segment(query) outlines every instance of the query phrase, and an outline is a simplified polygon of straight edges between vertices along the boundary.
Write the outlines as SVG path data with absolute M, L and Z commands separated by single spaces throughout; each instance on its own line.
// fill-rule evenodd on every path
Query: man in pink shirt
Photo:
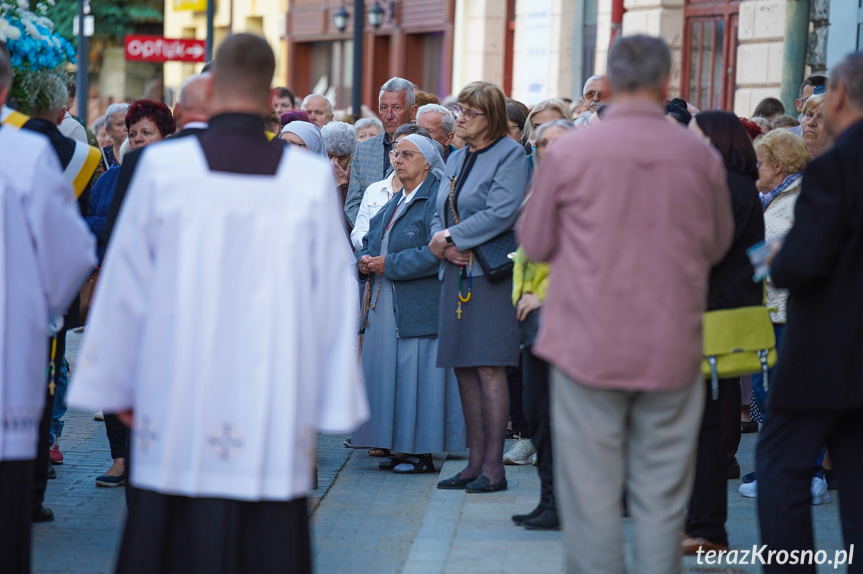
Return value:
M 724 255 L 732 242 L 733 221 L 723 162 L 718 153 L 689 131 L 664 117 L 663 103 L 667 99 L 671 64 L 670 52 L 662 40 L 641 35 L 619 39 L 609 52 L 607 77 L 613 103 L 601 124 L 560 138 L 544 159 L 523 216 L 519 237 L 530 259 L 552 262 L 546 309 L 534 353 L 552 363 L 552 417 L 558 510 L 563 522 L 568 573 L 625 573 L 621 516 L 621 493 L 626 489 L 633 524 L 635 559 L 640 574 L 672 574 L 680 572 L 684 506 L 690 494 L 697 436 L 704 401 L 700 370 L 702 354 L 701 318 L 705 310 L 709 271 Z

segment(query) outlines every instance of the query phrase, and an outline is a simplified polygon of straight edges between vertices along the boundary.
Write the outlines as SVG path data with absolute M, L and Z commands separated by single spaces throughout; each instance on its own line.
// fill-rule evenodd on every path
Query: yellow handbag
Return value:
M 703 352 L 702 373 L 705 378 L 710 378 L 713 398 L 718 399 L 718 379 L 736 377 L 761 372 L 763 376 L 763 385 L 767 391 L 767 370 L 776 364 L 777 358 L 775 335 L 768 308 L 764 306 L 750 306 L 706 312 L 703 316 Z

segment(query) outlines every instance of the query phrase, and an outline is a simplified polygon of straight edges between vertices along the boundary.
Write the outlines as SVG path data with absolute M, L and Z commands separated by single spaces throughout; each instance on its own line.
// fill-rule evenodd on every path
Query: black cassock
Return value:
M 310 540 L 306 497 L 287 501 L 243 501 L 214 498 L 196 498 L 169 495 L 130 486 L 127 490 L 129 512 L 116 568 L 117 574 L 226 574 L 311 573 Z M 252 115 L 230 113 L 213 117 L 207 130 L 194 134 L 200 141 L 210 169 L 216 171 L 244 174 L 275 175 L 285 148 L 284 141 L 267 139 L 263 119 Z

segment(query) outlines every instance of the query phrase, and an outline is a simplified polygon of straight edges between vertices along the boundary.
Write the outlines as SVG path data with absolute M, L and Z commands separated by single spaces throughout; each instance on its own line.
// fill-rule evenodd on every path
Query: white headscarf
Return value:
M 416 134 L 411 134 L 398 141 L 410 141 L 417 147 L 424 157 L 430 167 L 430 172 L 439 180 L 443 179 L 445 164 L 440 154 L 437 150 L 434 142 L 430 138 Z
M 298 136 L 306 145 L 309 152 L 313 155 L 317 155 L 328 161 L 328 156 L 320 129 L 314 124 L 303 121 L 294 121 L 283 127 L 281 133 L 289 132 Z

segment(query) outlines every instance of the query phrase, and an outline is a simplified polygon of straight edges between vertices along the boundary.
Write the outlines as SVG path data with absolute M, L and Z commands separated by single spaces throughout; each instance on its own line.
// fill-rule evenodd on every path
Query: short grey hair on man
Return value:
M 99 130 L 105 126 L 107 119 L 105 115 L 99 117 L 93 122 L 92 127 L 92 133 L 97 134 Z
M 376 127 L 379 131 L 379 133 L 383 133 L 384 129 L 382 122 L 376 118 L 361 118 L 355 122 L 353 127 L 356 132 L 371 127 Z
M 353 126 L 345 122 L 335 121 L 331 121 L 323 127 L 321 131 L 325 146 L 328 153 L 334 156 L 340 157 L 353 154 L 357 145 L 357 140 L 356 133 Z
M 829 86 L 831 90 L 835 89 L 840 83 L 844 86 L 849 100 L 854 107 L 863 112 L 863 52 L 857 52 L 847 56 L 838 63 L 831 71 L 829 82 Z
M 662 39 L 646 35 L 639 34 L 631 36 L 625 36 L 615 41 L 608 54 L 607 76 L 609 86 L 613 92 L 631 93 L 643 89 L 660 88 L 670 75 L 671 69 L 671 55 L 668 46 Z
M 43 91 L 44 100 L 40 101 L 36 99 L 31 100 L 31 113 L 40 116 L 45 115 L 53 121 L 55 121 L 65 107 L 68 97 L 68 90 L 64 82 L 59 78 L 55 76 L 50 76 L 45 83 Z
M 123 102 L 119 103 L 114 103 L 109 105 L 105 113 L 106 123 L 110 126 L 111 119 L 114 115 L 121 114 L 125 117 L 128 111 L 129 105 L 130 104 Z
M 582 93 L 583 97 L 585 94 L 586 96 L 588 84 L 593 81 L 603 79 L 603 75 L 593 75 L 587 79 L 584 85 Z
M 393 77 L 382 85 L 379 95 L 379 102 L 385 91 L 386 92 L 399 92 L 404 91 L 405 93 L 406 104 L 408 108 L 412 107 L 416 101 L 416 89 L 413 83 L 405 79 L 398 77 Z
M 314 97 L 318 97 L 323 98 L 327 105 L 328 112 L 331 116 L 334 112 L 334 109 L 332 104 L 329 99 L 322 95 L 318 94 L 309 94 L 304 98 L 302 102 L 301 107 L 305 106 L 310 99 Z
M 446 134 L 453 133 L 455 130 L 455 120 L 450 110 L 443 106 L 438 104 L 427 104 L 420 107 L 417 112 L 416 117 L 417 121 L 423 114 L 435 112 L 442 115 L 441 126 Z
M 397 128 L 393 135 L 393 139 L 401 136 L 410 135 L 414 135 L 414 134 L 423 136 L 431 138 L 429 132 L 424 128 L 413 123 L 406 123 L 408 124 L 403 124 Z
M 542 134 L 547 130 L 553 127 L 557 127 L 562 128 L 567 131 L 576 129 L 573 122 L 568 120 L 555 120 L 548 122 L 544 123 L 537 128 L 536 133 L 536 141 L 542 140 Z

